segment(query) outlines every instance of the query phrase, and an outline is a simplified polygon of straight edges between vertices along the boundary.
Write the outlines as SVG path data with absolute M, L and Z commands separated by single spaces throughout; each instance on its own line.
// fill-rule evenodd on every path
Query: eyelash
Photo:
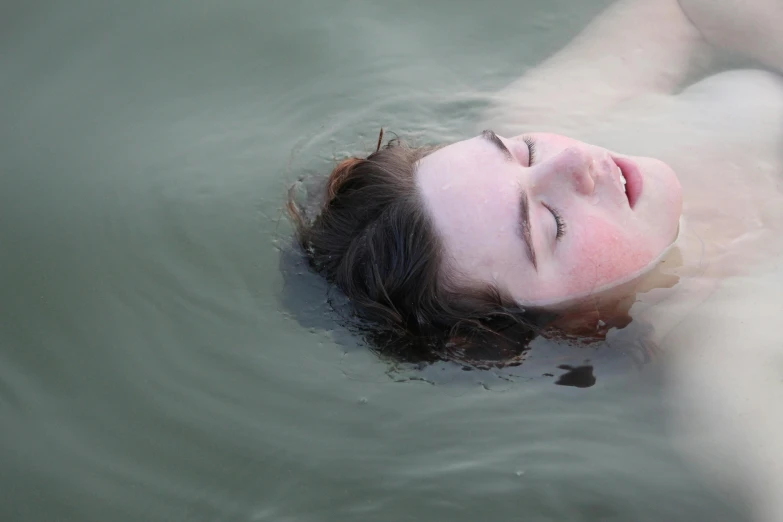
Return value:
M 566 229 L 566 224 L 559 213 L 554 209 L 547 205 L 544 205 L 552 214 L 555 220 L 557 227 L 556 240 L 560 240 L 565 235 Z
M 534 163 L 536 148 L 535 143 L 530 137 L 526 137 L 522 139 L 528 147 L 529 151 L 529 162 L 528 166 L 532 166 Z
M 547 205 L 545 206 L 552 214 L 555 220 L 557 228 L 556 236 L 556 240 L 560 240 L 565 235 L 566 229 L 566 225 L 559 212 Z M 535 162 L 535 157 L 536 149 L 535 142 L 529 137 L 524 137 L 523 140 L 529 148 L 529 161 L 528 166 L 532 166 Z

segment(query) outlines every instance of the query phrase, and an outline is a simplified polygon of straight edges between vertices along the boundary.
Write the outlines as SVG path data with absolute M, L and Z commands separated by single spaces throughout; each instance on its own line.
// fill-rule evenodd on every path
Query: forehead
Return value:
M 452 267 L 473 279 L 492 281 L 495 274 L 514 266 L 518 268 L 524 264 L 525 251 L 516 229 L 519 219 L 520 184 L 518 174 L 497 148 L 486 140 L 479 137 L 449 145 L 422 159 L 417 170 L 417 183 L 427 209 L 443 242 Z
M 485 139 L 480 136 L 476 136 L 471 138 L 455 142 L 440 148 L 434 152 L 421 159 L 419 163 L 421 167 L 428 168 L 432 166 L 443 166 L 454 161 L 461 161 L 470 160 L 472 155 L 478 153 L 491 153 L 492 149 L 492 145 Z
M 449 198 L 460 195 L 452 188 L 467 187 L 475 188 L 484 184 L 480 182 L 492 182 L 486 175 L 493 172 L 503 164 L 503 158 L 498 149 L 487 140 L 480 137 L 475 137 L 448 145 L 421 159 L 417 166 L 417 183 L 428 201 L 431 195 L 435 201 L 441 200 L 437 196 L 439 192 L 450 192 Z

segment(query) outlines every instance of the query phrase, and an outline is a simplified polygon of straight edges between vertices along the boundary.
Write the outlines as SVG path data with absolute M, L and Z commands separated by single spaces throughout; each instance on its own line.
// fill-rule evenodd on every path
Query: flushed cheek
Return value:
M 567 253 L 568 265 L 565 275 L 569 293 L 578 293 L 623 279 L 644 268 L 654 257 L 650 248 L 646 246 L 644 237 L 634 236 L 599 218 L 593 217 L 587 219 L 583 228 L 574 235 L 574 239 Z

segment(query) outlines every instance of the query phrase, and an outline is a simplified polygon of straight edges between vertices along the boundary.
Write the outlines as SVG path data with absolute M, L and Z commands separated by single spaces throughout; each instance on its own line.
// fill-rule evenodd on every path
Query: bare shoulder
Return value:
M 667 96 L 677 91 L 693 72 L 703 70 L 713 53 L 681 10 L 677 0 L 618 0 L 599 15 L 559 52 L 540 63 L 498 93 L 491 108 L 487 110 L 484 121 L 500 132 L 514 134 L 535 130 L 567 133 L 571 128 L 582 127 L 619 110 L 624 110 L 625 105 L 640 98 Z
M 777 74 L 757 69 L 737 69 L 714 74 L 684 89 L 677 97 L 684 99 L 694 100 L 701 98 L 705 101 L 711 100 L 716 101 L 720 100 L 728 102 L 733 101 L 737 102 L 771 104 L 775 105 L 783 102 L 783 77 Z
M 780 145 L 783 138 L 783 77 L 766 71 L 749 69 L 728 71 L 713 75 L 690 86 L 674 97 L 675 105 L 681 109 L 683 116 L 690 120 L 697 119 L 699 123 L 706 125 L 712 124 L 725 133 L 741 133 L 755 140 L 769 141 Z

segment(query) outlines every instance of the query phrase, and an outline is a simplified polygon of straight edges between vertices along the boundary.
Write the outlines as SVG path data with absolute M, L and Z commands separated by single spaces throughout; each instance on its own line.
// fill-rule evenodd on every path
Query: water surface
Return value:
M 710 486 L 682 463 L 667 432 L 659 372 L 622 341 L 578 349 L 539 344 L 530 363 L 506 372 L 466 372 L 452 365 L 400 369 L 372 354 L 326 314 L 326 287 L 316 278 L 294 267 L 287 282 L 279 268 L 290 230 L 281 210 L 286 188 L 303 174 L 328 169 L 331 159 L 373 147 L 380 126 L 422 143 L 437 143 L 473 134 L 488 95 L 558 48 L 608 2 L 496 0 L 491 7 L 468 1 L 221 1 L 133 2 L 75 1 L 8 2 L 0 8 L 0 266 L 0 519 L 7 521 L 311 521 L 422 520 L 639 521 L 746 520 L 741 500 Z M 592 365 L 597 384 L 588 388 L 555 386 L 564 365 Z

